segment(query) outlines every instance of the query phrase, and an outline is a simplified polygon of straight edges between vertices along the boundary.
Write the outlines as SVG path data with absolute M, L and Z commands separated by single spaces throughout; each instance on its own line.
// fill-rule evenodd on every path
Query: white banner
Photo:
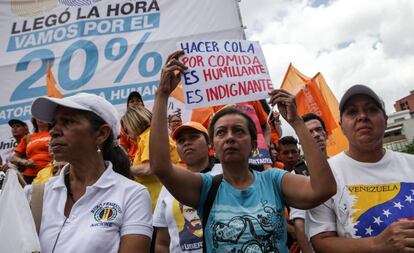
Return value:
M 122 114 L 125 109 L 126 98 L 131 91 L 138 90 L 143 97 L 146 106 L 151 108 L 155 90 L 158 85 L 161 68 L 168 54 L 174 51 L 179 41 L 198 40 L 210 40 L 243 39 L 243 31 L 236 0 L 211 0 L 207 1 L 169 0 L 128 1 L 122 0 L 47 0 L 43 1 L 31 0 L 0 0 L 0 9 L 0 72 L 2 76 L 0 98 L 0 151 L 13 145 L 9 128 L 7 122 L 14 117 L 23 120 L 30 120 L 30 105 L 35 97 L 46 95 L 46 88 L 45 84 L 47 63 L 51 61 L 51 68 L 61 93 L 66 96 L 82 91 L 99 94 L 118 106 Z M 184 105 L 173 98 L 169 106 L 169 110 L 176 110 L 178 106 L 185 112 Z
M 273 85 L 269 75 L 262 50 L 258 42 L 235 40 L 205 40 L 201 41 L 187 41 L 178 43 L 178 48 L 184 51 L 185 55 L 180 59 L 188 68 L 183 75 L 182 82 L 184 85 L 184 98 L 187 108 L 195 108 L 216 105 L 233 104 L 241 102 L 253 101 L 268 98 L 268 92 L 273 90 Z

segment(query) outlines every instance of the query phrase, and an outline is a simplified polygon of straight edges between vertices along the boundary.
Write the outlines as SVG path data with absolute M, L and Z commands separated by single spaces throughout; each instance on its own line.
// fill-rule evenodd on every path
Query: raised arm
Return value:
M 270 95 L 272 96 L 270 101 L 272 105 L 277 104 L 280 113 L 293 128 L 297 135 L 303 149 L 309 171 L 310 177 L 306 177 L 289 173 L 284 176 L 282 182 L 282 189 L 285 199 L 287 205 L 297 208 L 304 209 L 308 209 L 317 206 L 325 201 L 336 193 L 336 182 L 334 178 L 329 165 L 325 157 L 311 135 L 302 119 L 297 113 L 295 97 L 286 91 L 280 89 L 271 91 Z
M 194 207 L 198 204 L 202 182 L 201 176 L 190 171 L 174 165 L 171 162 L 168 143 L 169 143 L 167 127 L 167 110 L 168 98 L 170 94 L 176 87 L 180 81 L 180 77 L 178 73 L 183 73 L 186 68 L 182 63 L 178 61 L 178 57 L 183 54 L 183 51 L 176 51 L 168 57 L 166 65 L 162 69 L 160 85 L 156 92 L 152 114 L 150 141 L 150 166 L 154 173 L 173 196 L 182 204 Z

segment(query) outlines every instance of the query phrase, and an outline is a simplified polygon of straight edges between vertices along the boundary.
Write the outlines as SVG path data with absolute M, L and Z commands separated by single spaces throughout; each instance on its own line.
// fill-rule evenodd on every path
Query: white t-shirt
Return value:
M 132 234 L 144 235 L 151 238 L 153 230 L 152 226 L 151 203 L 148 192 L 145 187 L 113 171 L 111 162 L 107 162 L 107 168 L 94 185 L 87 187 L 85 193 L 72 207 L 69 217 L 65 217 L 64 208 L 67 197 L 67 192 L 64 180 L 65 171 L 69 165 L 65 166 L 62 173 L 58 176 L 50 179 L 45 186 L 41 227 L 40 232 L 40 240 L 42 252 L 52 253 L 55 244 L 54 252 L 65 253 L 94 252 L 118 253 L 120 240 L 123 235 Z M 24 189 L 30 202 L 32 189 L 30 185 Z
M 341 237 L 357 238 L 375 236 L 382 232 L 388 225 L 402 218 L 414 217 L 414 156 L 412 155 L 385 150 L 387 151 L 381 160 L 375 163 L 365 163 L 354 160 L 342 152 L 328 160 L 337 183 L 337 193 L 322 205 L 308 211 L 308 216 L 306 221 L 309 221 L 311 237 L 322 232 L 335 231 Z
M 168 231 L 170 236 L 170 244 L 169 248 L 170 252 L 179 253 L 189 252 L 194 253 L 201 253 L 203 248 L 202 228 L 201 221 L 195 209 L 181 204 L 171 195 L 165 187 L 162 187 L 154 213 L 153 227 L 168 227 Z M 221 164 L 215 164 L 211 171 L 207 174 L 217 175 L 222 173 L 222 169 Z

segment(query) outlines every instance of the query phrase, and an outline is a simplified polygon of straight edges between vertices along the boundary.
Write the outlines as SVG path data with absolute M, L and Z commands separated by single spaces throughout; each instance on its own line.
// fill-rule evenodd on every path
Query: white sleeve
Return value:
M 152 213 L 151 200 L 147 189 L 142 187 L 136 190 L 130 197 L 127 201 L 125 205 L 125 210 L 123 218 L 123 223 L 120 232 L 121 236 L 128 234 L 138 234 L 147 236 L 151 239 L 153 231 L 152 222 Z
M 156 227 L 168 227 L 168 222 L 167 224 L 165 213 L 166 215 L 166 202 L 165 204 L 167 190 L 163 187 L 159 196 L 157 202 L 154 212 L 153 219 L 153 226 Z
M 209 173 L 210 174 L 214 176 L 219 174 L 223 174 L 223 172 L 222 165 L 217 163 L 213 165 L 213 167 Z
M 306 210 L 298 209 L 291 207 L 290 210 L 289 216 L 289 220 L 301 219 L 305 220 L 306 212 Z
M 333 207 L 333 200 L 331 197 L 329 200 L 319 206 L 314 208 L 307 211 L 308 217 L 307 221 L 309 224 L 309 238 L 320 233 L 331 231 L 337 231 L 336 218 L 335 213 Z

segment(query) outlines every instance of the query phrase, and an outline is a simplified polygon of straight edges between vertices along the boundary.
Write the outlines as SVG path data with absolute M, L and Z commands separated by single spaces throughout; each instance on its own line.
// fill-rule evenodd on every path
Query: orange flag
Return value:
M 321 91 L 313 79 L 307 81 L 304 86 L 296 95 L 298 113 L 301 115 L 311 112 L 316 114 L 320 116 L 324 121 L 328 134 L 331 134 L 333 129 L 337 128 L 338 124 L 335 120 L 333 116 L 329 107 L 325 106 L 326 102 L 324 97 Z
M 208 128 L 212 115 L 214 115 L 215 111 L 216 110 L 212 107 L 205 107 L 201 108 L 196 108 L 192 110 L 191 119 L 191 121 L 195 121 L 201 123 L 204 127 Z
M 171 92 L 171 96 L 175 98 L 181 102 L 184 103 L 184 98 L 183 93 L 184 93 L 183 89 L 182 82 L 180 82 L 175 89 Z
M 47 65 L 46 79 L 47 95 L 49 97 L 59 98 L 63 98 L 64 97 L 60 91 L 58 89 L 56 81 L 51 70 L 50 61 L 49 61 Z
M 290 64 L 283 80 L 281 88 L 286 90 L 293 94 L 296 94 L 297 106 L 299 114 L 301 115 L 312 112 L 318 115 L 323 119 L 326 126 L 329 137 L 328 139 L 327 146 L 328 155 L 332 156 L 348 148 L 348 144 L 347 140 L 343 134 L 339 125 L 339 103 L 324 79 L 321 73 L 317 73 L 313 78 L 309 78 L 301 73 Z

